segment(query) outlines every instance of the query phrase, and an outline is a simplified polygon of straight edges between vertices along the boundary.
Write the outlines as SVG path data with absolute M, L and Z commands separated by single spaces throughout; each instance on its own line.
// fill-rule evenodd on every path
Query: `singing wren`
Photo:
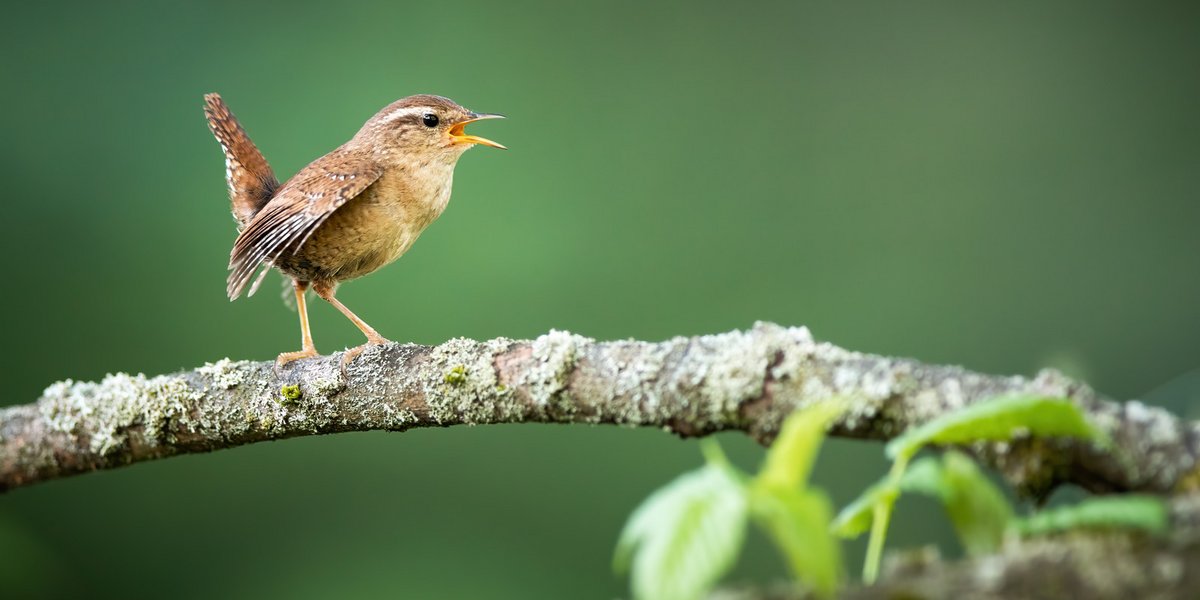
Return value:
M 389 104 L 368 120 L 352 139 L 303 168 L 281 186 L 272 169 L 218 94 L 209 94 L 204 97 L 206 119 L 224 154 L 229 194 L 239 233 L 231 252 L 226 294 L 233 301 L 249 287 L 248 295 L 253 295 L 271 266 L 292 280 L 300 322 L 302 350 L 280 354 L 276 363 L 281 366 L 295 360 L 318 355 L 310 333 L 305 300 L 308 287 L 339 310 L 367 336 L 367 343 L 345 352 L 343 366 L 369 346 L 389 342 L 334 297 L 339 283 L 369 274 L 403 256 L 421 234 L 445 209 L 450 198 L 454 167 L 464 151 L 477 144 L 504 149 L 500 143 L 464 133 L 467 123 L 503 116 L 473 112 L 446 98 L 432 95 L 414 95 Z

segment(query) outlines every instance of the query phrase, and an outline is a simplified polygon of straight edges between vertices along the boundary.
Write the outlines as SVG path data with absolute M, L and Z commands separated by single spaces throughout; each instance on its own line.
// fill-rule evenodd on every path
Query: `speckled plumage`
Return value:
M 400 257 L 446 208 L 451 192 L 454 166 L 463 152 L 473 144 L 500 145 L 462 132 L 466 123 L 496 115 L 478 115 L 443 97 L 428 95 L 409 96 L 382 109 L 348 142 L 311 163 L 280 187 L 269 166 L 217 94 L 206 95 L 206 115 L 226 157 L 227 175 L 234 215 L 241 231 L 231 253 L 226 291 L 232 301 L 248 288 L 252 295 L 263 277 L 251 282 L 259 268 L 274 267 L 294 279 L 301 311 L 306 350 L 312 353 L 302 299 L 309 284 L 356 323 L 372 341 L 382 338 L 332 298 L 338 283 L 368 274 Z
M 280 185 L 268 163 L 250 139 L 236 118 L 218 94 L 206 94 L 205 99 L 205 114 L 211 130 L 218 141 L 225 157 L 226 179 L 231 199 L 233 215 L 241 230 L 270 199 Z

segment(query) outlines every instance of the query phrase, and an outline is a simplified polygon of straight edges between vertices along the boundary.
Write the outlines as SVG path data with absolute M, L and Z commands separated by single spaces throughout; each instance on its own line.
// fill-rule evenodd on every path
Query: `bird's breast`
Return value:
M 444 212 L 448 204 L 451 193 L 453 178 L 453 165 L 434 164 L 395 169 L 384 175 L 373 187 L 373 199 L 382 206 L 403 229 L 415 229 L 418 234 Z
M 297 252 L 292 263 L 306 266 L 307 278 L 339 281 L 356 278 L 369 273 L 397 259 L 409 249 L 421 234 L 447 207 L 452 189 L 452 169 L 445 170 L 431 168 L 407 173 L 402 169 L 384 175 L 361 194 L 336 210 L 329 218 Z

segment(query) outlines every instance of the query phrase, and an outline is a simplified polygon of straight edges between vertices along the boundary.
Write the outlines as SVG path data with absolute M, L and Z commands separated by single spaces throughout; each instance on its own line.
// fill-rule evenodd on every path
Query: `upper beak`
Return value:
M 467 124 L 477 121 L 492 119 L 501 119 L 506 117 L 499 114 L 475 113 L 471 113 L 469 118 L 453 125 L 448 132 L 453 142 L 458 143 L 479 144 L 501 149 L 507 149 L 506 147 L 496 142 L 480 137 L 466 134 L 464 129 Z

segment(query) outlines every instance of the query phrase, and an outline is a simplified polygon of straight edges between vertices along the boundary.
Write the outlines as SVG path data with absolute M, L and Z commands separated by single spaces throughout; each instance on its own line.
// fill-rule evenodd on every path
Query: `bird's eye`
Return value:
M 422 121 L 424 125 L 431 128 L 436 127 L 439 123 L 439 119 L 437 115 L 432 113 L 425 113 L 422 118 Z

